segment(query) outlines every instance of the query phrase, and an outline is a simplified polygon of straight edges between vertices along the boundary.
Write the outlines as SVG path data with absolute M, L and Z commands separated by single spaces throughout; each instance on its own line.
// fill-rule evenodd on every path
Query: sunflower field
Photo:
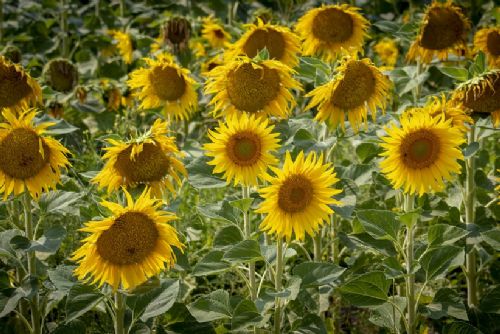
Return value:
M 500 7 L 495 0 L 357 0 L 343 1 L 293 0 L 111 0 L 0 0 L 0 333 L 55 334 L 295 333 L 500 334 Z

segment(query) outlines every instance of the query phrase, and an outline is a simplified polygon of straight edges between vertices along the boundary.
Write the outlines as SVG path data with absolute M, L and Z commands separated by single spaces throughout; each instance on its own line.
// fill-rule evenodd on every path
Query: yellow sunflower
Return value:
M 35 109 L 27 109 L 20 111 L 17 117 L 8 109 L 3 110 L 3 116 L 7 123 L 0 123 L 0 193 L 4 193 L 4 200 L 12 193 L 17 196 L 27 190 L 36 200 L 42 192 L 55 187 L 60 180 L 61 170 L 70 165 L 66 156 L 69 152 L 63 145 L 53 138 L 42 134 L 54 123 L 43 123 L 35 125 L 33 120 L 36 114 Z
M 218 23 L 215 19 L 211 17 L 203 18 L 203 24 L 201 34 L 202 32 L 202 37 L 206 39 L 213 48 L 221 48 L 225 47 L 229 44 L 231 37 L 229 33 L 224 30 L 223 26 Z
M 381 155 L 385 158 L 380 164 L 381 170 L 390 181 L 395 189 L 403 188 L 405 193 L 422 195 L 427 192 L 434 191 L 441 191 L 445 188 L 443 179 L 451 180 L 453 173 L 460 173 L 460 166 L 457 160 L 463 160 L 463 155 L 459 146 L 465 141 L 463 133 L 457 128 L 452 126 L 452 120 L 439 117 L 433 117 L 426 113 L 414 113 L 410 114 L 403 114 L 400 120 L 401 126 L 392 125 L 386 128 L 387 136 L 381 138 L 383 142 L 379 145 L 385 150 Z
M 10 108 L 15 111 L 19 111 L 30 106 L 33 106 L 42 102 L 42 94 L 40 86 L 37 81 L 32 78 L 28 73 L 24 71 L 22 67 L 13 63 L 2 56 L 0 56 L 0 111 L 4 108 Z
M 355 132 L 359 132 L 359 127 L 362 122 L 367 126 L 368 110 L 370 110 L 372 118 L 375 119 L 377 108 L 381 108 L 384 113 L 386 105 L 386 101 L 391 85 L 390 80 L 367 58 L 360 60 L 345 58 L 337 69 L 337 75 L 329 82 L 316 88 L 305 96 L 308 97 L 313 97 L 305 109 L 309 109 L 317 106 L 318 112 L 315 119 L 319 121 L 328 121 L 332 127 L 336 127 L 340 124 L 343 130 L 345 130 L 344 120 L 346 116 L 351 126 Z
M 487 57 L 489 66 L 492 68 L 500 68 L 500 27 L 492 27 L 488 28 L 479 29 L 476 33 L 474 37 L 474 48 L 476 52 L 481 51 L 485 53 Z
M 133 59 L 133 52 L 132 41 L 130 35 L 124 32 L 116 30 L 108 30 L 108 34 L 113 37 L 119 52 L 125 63 L 128 64 L 132 63 Z
M 136 89 L 135 97 L 141 100 L 140 108 L 146 109 L 155 108 L 162 106 L 166 115 L 181 120 L 188 119 L 197 108 L 198 98 L 195 85 L 197 83 L 191 78 L 189 70 L 182 68 L 174 62 L 172 57 L 167 54 L 159 54 L 157 59 L 145 58 L 148 67 L 135 70 L 130 74 L 130 78 L 127 82 L 131 89 Z
M 157 119 L 149 131 L 139 137 L 125 142 L 112 139 L 107 140 L 112 146 L 105 148 L 106 152 L 103 157 L 106 162 L 103 168 L 93 180 L 101 188 L 107 187 L 108 192 L 116 191 L 121 187 L 134 187 L 139 184 L 144 184 L 151 188 L 152 195 L 158 198 L 166 197 L 168 191 L 175 195 L 173 181 L 180 185 L 182 183 L 181 175 L 187 176 L 187 172 L 180 160 L 181 154 L 176 145 L 174 137 L 167 136 L 168 130 L 168 124 L 164 121 Z
M 324 59 L 328 61 L 335 60 L 338 56 L 346 53 L 351 54 L 355 54 L 363 50 L 364 39 L 367 37 L 367 30 L 370 24 L 362 15 L 358 13 L 359 8 L 343 4 L 341 5 L 324 5 L 319 8 L 315 8 L 310 10 L 298 20 L 295 28 L 303 41 L 302 53 L 307 56 L 312 55 L 319 55 Z
M 234 178 L 234 185 L 242 184 L 246 186 L 257 185 L 257 177 L 261 178 L 269 166 L 275 165 L 279 162 L 273 154 L 279 147 L 279 143 L 278 134 L 272 132 L 274 126 L 269 124 L 268 119 L 256 119 L 255 115 L 248 115 L 244 113 L 239 116 L 235 115 L 228 116 L 225 123 L 219 121 L 219 127 L 214 131 L 209 130 L 208 135 L 212 142 L 204 145 L 206 155 L 214 158 L 207 164 L 215 166 L 214 173 L 224 173 L 224 177 L 229 184 Z
M 258 19 L 257 24 L 249 24 L 245 25 L 246 31 L 237 42 L 232 45 L 231 49 L 227 54 L 227 59 L 231 59 L 239 55 L 245 55 L 251 58 L 255 57 L 262 49 L 267 48 L 269 54 L 269 58 L 280 61 L 293 68 L 298 64 L 298 59 L 297 55 L 300 50 L 300 40 L 298 36 L 291 32 L 289 28 L 282 26 L 263 23 L 261 19 Z
M 500 124 L 500 70 L 492 70 L 478 77 L 472 79 L 458 86 L 453 95 L 452 100 L 457 104 L 468 111 L 491 115 L 494 126 L 499 128 Z
M 147 188 L 135 202 L 129 193 L 124 190 L 127 201 L 126 207 L 116 203 L 104 201 L 100 204 L 112 212 L 111 216 L 99 221 L 88 221 L 80 231 L 92 233 L 82 241 L 83 245 L 74 253 L 71 259 L 77 262 L 78 266 L 73 273 L 80 279 L 101 286 L 105 283 L 109 284 L 115 291 L 120 287 L 127 290 L 132 289 L 144 282 L 149 278 L 174 265 L 176 259 L 173 249 L 174 247 L 182 251 L 185 246 L 180 242 L 176 230 L 167 223 L 178 218 L 174 213 L 160 210 L 162 204 L 160 200 L 152 199 Z
M 259 190 L 260 195 L 264 199 L 256 212 L 266 214 L 260 226 L 261 230 L 290 240 L 293 233 L 296 240 L 303 240 L 306 233 L 313 236 L 324 222 L 329 220 L 329 216 L 334 211 L 328 206 L 333 204 L 338 205 L 342 203 L 332 198 L 343 191 L 339 189 L 335 189 L 334 185 L 338 182 L 331 163 L 323 163 L 323 155 L 317 156 L 314 151 L 305 156 L 302 150 L 293 162 L 289 152 L 287 151 L 283 168 L 270 167 L 276 176 L 264 175 L 270 185 Z
M 441 60 L 446 60 L 450 52 L 460 56 L 467 55 L 467 34 L 470 28 L 470 22 L 463 14 L 460 8 L 452 3 L 452 0 L 448 0 L 445 4 L 434 0 L 427 9 L 420 25 L 420 32 L 416 39 L 412 44 L 407 55 L 407 60 L 415 60 L 418 58 L 424 63 L 430 63 L 435 55 Z
M 276 60 L 263 60 L 257 63 L 244 55 L 233 60 L 229 60 L 223 65 L 215 68 L 207 74 L 208 78 L 205 89 L 206 94 L 215 94 L 209 103 L 214 105 L 214 114 L 222 113 L 226 115 L 243 112 L 254 113 L 261 115 L 270 115 L 283 118 L 289 117 L 290 107 L 295 106 L 295 101 L 290 91 L 294 89 L 301 89 L 300 84 L 291 75 L 295 72 L 287 66 Z
M 223 55 L 222 54 L 218 54 L 202 63 L 201 68 L 201 75 L 206 76 L 208 72 L 209 72 L 216 67 L 223 65 L 224 63 Z
M 385 66 L 385 69 L 393 69 L 396 64 L 399 53 L 398 47 L 396 42 L 394 39 L 384 38 L 375 44 L 373 48 L 378 57 Z

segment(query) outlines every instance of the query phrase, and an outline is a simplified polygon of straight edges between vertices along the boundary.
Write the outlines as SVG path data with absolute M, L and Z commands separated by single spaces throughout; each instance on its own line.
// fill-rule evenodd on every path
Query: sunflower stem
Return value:
M 406 262 L 406 266 L 407 274 L 405 278 L 406 282 L 407 313 L 407 318 L 408 328 L 407 330 L 408 334 L 416 334 L 416 315 L 415 292 L 415 276 L 413 272 L 414 250 L 414 232 L 415 222 L 412 221 L 407 227 L 407 231 L 405 244 Z M 411 194 L 405 194 L 404 205 L 405 212 L 411 212 L 414 208 L 414 196 Z
M 249 282 L 250 296 L 252 301 L 255 301 L 257 297 L 257 288 L 255 273 L 255 262 L 251 262 L 249 265 Z M 245 210 L 243 213 L 244 231 L 246 240 L 250 240 L 252 232 L 251 229 L 250 214 L 249 210 Z M 249 199 L 250 190 L 248 186 L 242 186 L 242 195 L 243 199 Z
M 320 229 L 313 238 L 313 247 L 314 261 L 316 262 L 320 262 L 322 259 L 322 245 L 321 238 L 322 230 Z
M 125 297 L 121 292 L 117 291 L 116 290 L 115 297 L 115 334 L 125 334 L 126 332 L 124 324 L 125 312 Z
M 276 255 L 276 267 L 275 282 L 275 286 L 276 294 L 280 292 L 282 288 L 283 263 L 283 238 L 280 236 L 278 236 L 276 246 L 277 244 Z M 274 334 L 281 334 L 281 299 L 277 296 L 275 299 L 275 304 L 274 327 Z
M 61 8 L 60 26 L 62 38 L 61 45 L 61 55 L 64 59 L 65 58 L 67 57 L 69 53 L 68 26 L 67 18 L 68 12 L 67 14 L 68 6 L 66 0 L 61 0 L 60 4 Z
M 31 201 L 31 197 L 29 192 L 25 190 L 23 197 L 25 232 L 26 237 L 30 242 L 34 240 Z M 39 309 L 39 294 L 37 290 L 30 299 L 32 327 L 32 334 L 41 334 L 41 323 Z M 36 277 L 36 257 L 35 253 L 32 249 L 31 251 L 27 251 L 28 265 L 28 273 L 30 279 Z
M 120 17 L 124 17 L 125 6 L 125 2 L 124 0 L 120 0 L 119 5 Z
M 465 213 L 465 222 L 467 227 L 468 227 L 475 222 L 475 184 L 474 180 L 475 168 L 475 162 L 474 155 L 472 155 L 465 161 L 466 173 L 464 201 Z M 470 245 L 471 247 L 466 254 L 466 270 L 467 292 L 467 300 L 469 308 L 470 307 L 478 305 L 477 273 L 477 264 L 476 253 L 473 245 Z M 468 137 L 468 143 L 469 145 L 475 141 L 475 125 L 472 125 Z M 466 246 L 469 246 L 468 238 L 466 240 Z

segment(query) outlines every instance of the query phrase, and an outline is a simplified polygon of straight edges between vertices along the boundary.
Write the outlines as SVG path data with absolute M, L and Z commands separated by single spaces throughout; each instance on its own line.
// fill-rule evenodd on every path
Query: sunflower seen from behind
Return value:
M 113 39 L 117 49 L 125 64 L 131 64 L 133 60 L 133 49 L 131 36 L 128 33 L 117 30 L 109 30 L 108 33 Z
M 214 115 L 230 115 L 245 112 L 258 115 L 273 116 L 286 119 L 290 113 L 290 108 L 296 104 L 291 89 L 301 90 L 301 85 L 291 76 L 295 72 L 287 66 L 276 60 L 264 60 L 256 61 L 244 56 L 231 60 L 207 73 L 207 82 L 205 88 L 205 94 L 213 94 L 210 104 L 214 106 Z
M 305 97 L 312 97 L 306 108 L 307 109 L 317 107 L 318 112 L 314 118 L 318 121 L 326 121 L 330 126 L 336 128 L 339 124 L 345 132 L 344 120 L 347 119 L 355 132 L 359 132 L 359 127 L 363 123 L 367 126 L 368 110 L 374 120 L 376 116 L 377 109 L 385 110 L 387 97 L 391 86 L 390 80 L 367 58 L 360 60 L 349 58 L 345 58 L 336 70 L 337 73 L 332 80 L 308 93 Z
M 187 120 L 196 109 L 198 104 L 198 98 L 196 90 L 196 83 L 190 75 L 189 70 L 182 68 L 174 62 L 172 56 L 165 54 L 159 54 L 156 59 L 144 58 L 147 66 L 133 71 L 127 83 L 130 88 L 134 90 L 134 96 L 141 101 L 140 108 L 146 109 L 162 107 L 166 116 L 178 120 Z
M 45 81 L 49 87 L 58 92 L 67 93 L 73 91 L 76 86 L 78 85 L 79 77 L 78 67 L 70 61 L 66 59 L 62 58 L 57 58 L 51 60 L 44 66 L 43 75 Z
M 37 81 L 30 76 L 20 65 L 13 63 L 2 56 L 0 56 L 0 111 L 4 108 L 9 108 L 15 111 L 20 111 L 25 108 L 39 104 L 42 102 L 42 93 L 41 88 Z
M 154 197 L 167 199 L 169 193 L 175 195 L 174 183 L 180 185 L 183 177 L 187 176 L 187 172 L 181 160 L 181 154 L 176 145 L 175 138 L 168 136 L 168 123 L 158 119 L 147 132 L 136 138 L 126 141 L 111 139 L 106 140 L 111 146 L 104 149 L 106 152 L 103 157 L 106 162 L 103 168 L 93 180 L 101 188 L 107 188 L 108 192 L 116 191 L 121 187 L 131 188 L 140 185 L 151 187 L 151 193 Z
M 258 181 L 266 171 L 269 166 L 277 165 L 278 161 L 274 155 L 279 146 L 278 134 L 272 132 L 274 126 L 269 124 L 269 120 L 262 118 L 256 118 L 255 115 L 241 114 L 228 116 L 225 122 L 219 122 L 219 127 L 215 131 L 209 130 L 208 135 L 211 142 L 204 145 L 206 156 L 214 158 L 207 164 L 215 166 L 214 173 L 224 173 L 223 177 L 230 183 L 234 180 L 234 185 L 252 186 L 257 185 Z
M 460 174 L 461 167 L 457 160 L 464 160 L 460 145 L 465 142 L 464 134 L 456 127 L 452 127 L 452 120 L 439 117 L 433 117 L 426 113 L 404 113 L 400 119 L 400 126 L 393 124 L 385 128 L 387 135 L 381 138 L 383 142 L 379 145 L 384 149 L 380 155 L 384 158 L 380 163 L 380 168 L 395 189 L 402 188 L 404 193 L 422 195 L 429 192 L 438 192 L 444 190 L 444 180 L 451 181 L 453 173 Z
M 223 48 L 229 45 L 231 37 L 230 35 L 218 21 L 212 17 L 207 17 L 203 19 L 202 31 L 201 32 L 203 38 L 208 41 L 209 44 L 214 48 Z
M 486 56 L 488 61 L 488 65 L 493 69 L 500 67 L 500 27 L 491 27 L 489 28 L 483 28 L 478 30 L 474 36 L 474 48 L 476 52 L 482 51 Z
M 359 12 L 359 8 L 344 4 L 341 5 L 323 5 L 322 7 L 311 9 L 298 20 L 295 29 L 303 41 L 302 48 L 302 54 L 308 56 L 317 55 L 321 56 L 324 60 L 331 61 L 346 53 L 353 55 L 363 50 L 363 46 L 370 23 Z
M 263 200 L 256 212 L 266 215 L 260 226 L 261 230 L 289 240 L 293 238 L 297 240 L 303 240 L 306 233 L 313 237 L 325 221 L 329 221 L 329 216 L 334 212 L 329 206 L 342 204 L 332 197 L 342 192 L 334 187 L 338 180 L 331 164 L 323 162 L 323 154 L 318 157 L 314 151 L 306 155 L 301 151 L 294 161 L 287 150 L 284 163 L 282 168 L 270 167 L 275 176 L 267 174 L 265 178 L 269 185 L 258 190 Z
M 80 231 L 90 233 L 82 242 L 82 246 L 73 253 L 72 260 L 76 261 L 78 265 L 74 272 L 78 279 L 102 286 L 105 282 L 112 287 L 115 291 L 119 288 L 130 290 L 144 282 L 149 278 L 159 274 L 163 270 L 171 268 L 175 262 L 174 247 L 182 251 L 184 247 L 180 240 L 174 227 L 170 226 L 168 222 L 178 219 L 174 213 L 161 210 L 162 201 L 151 198 L 149 190 L 145 189 L 135 202 L 128 192 L 124 191 L 127 201 L 126 207 L 112 202 L 104 201 L 100 204 L 110 211 L 111 215 L 101 220 L 87 222 Z
M 61 170 L 67 168 L 70 164 L 67 158 L 69 151 L 58 141 L 51 137 L 46 135 L 47 129 L 55 123 L 45 123 L 35 124 L 34 119 L 37 112 L 33 109 L 26 109 L 19 112 L 17 116 L 10 109 L 5 109 L 2 114 L 6 122 L 0 124 L 0 191 L 4 196 L 4 200 L 11 194 L 18 195 L 26 191 L 34 198 L 38 198 L 40 194 L 56 187 L 60 180 Z
M 424 63 L 430 63 L 435 56 L 442 60 L 447 59 L 450 53 L 456 54 L 458 56 L 463 56 L 467 54 L 467 35 L 470 28 L 470 22 L 463 14 L 461 8 L 453 4 L 451 0 L 442 3 L 435 0 L 427 8 L 420 26 L 418 35 L 408 51 L 407 58 L 409 61 L 418 60 Z
M 286 27 L 267 23 L 263 23 L 261 19 L 257 19 L 257 24 L 249 24 L 245 25 L 246 30 L 239 40 L 232 45 L 231 49 L 227 53 L 227 59 L 231 59 L 239 55 L 244 55 L 252 58 L 258 55 L 260 51 L 266 48 L 269 53 L 269 59 L 275 59 L 293 68 L 297 65 L 299 60 L 297 56 L 300 50 L 300 40 L 296 34 L 292 32 Z

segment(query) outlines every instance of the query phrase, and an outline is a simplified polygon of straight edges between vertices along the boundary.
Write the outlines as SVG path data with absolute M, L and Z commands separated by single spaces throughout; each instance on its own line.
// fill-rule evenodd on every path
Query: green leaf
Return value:
M 59 213 L 68 214 L 79 215 L 79 210 L 75 207 L 75 203 L 83 196 L 79 193 L 55 190 L 47 193 L 43 193 L 40 197 L 38 204 L 42 212 L 47 213 Z
M 213 250 L 204 256 L 194 267 L 192 272 L 194 276 L 202 276 L 211 275 L 226 271 L 230 268 L 230 264 L 226 263 L 222 259 L 224 255 L 224 251 L 217 250 Z
M 480 146 L 478 142 L 472 142 L 465 147 L 463 151 L 464 158 L 469 158 L 472 156 L 479 150 Z
M 223 248 L 237 244 L 243 240 L 243 236 L 241 233 L 239 228 L 233 225 L 230 225 L 223 228 L 217 232 L 214 238 L 213 243 L 214 248 Z
M 8 288 L 10 289 L 5 289 L 0 292 L 0 318 L 4 317 L 10 314 L 17 306 L 19 302 L 22 298 L 26 297 L 26 295 L 21 288 Z
M 241 199 L 229 202 L 230 205 L 238 209 L 242 212 L 247 212 L 250 208 L 254 200 L 252 199 L 254 198 L 244 198 L 242 199 Z
M 357 211 L 357 216 L 359 220 L 363 226 L 366 232 L 372 236 L 376 239 L 388 239 L 393 241 L 397 241 L 398 237 L 398 233 L 400 228 L 400 222 L 396 220 L 396 216 L 393 212 L 386 210 L 379 210 L 371 209 L 369 210 L 361 210 Z
M 491 246 L 497 251 L 500 251 L 500 228 L 493 228 L 493 229 L 482 232 L 481 233 L 482 239 Z
M 264 46 L 264 48 L 260 49 L 258 53 L 253 59 L 254 61 L 258 62 L 264 60 L 269 60 L 270 58 L 269 52 L 267 48 L 267 47 Z
M 186 167 L 188 174 L 188 180 L 189 184 L 195 188 L 200 189 L 207 189 L 222 188 L 226 186 L 226 182 L 223 180 L 213 175 L 213 166 L 208 165 L 207 163 L 210 159 L 204 156 L 195 159 L 190 163 Z
M 440 276 L 445 274 L 452 269 L 457 266 L 463 263 L 464 259 L 464 252 L 462 247 L 459 247 L 450 245 L 446 245 L 438 248 L 429 249 L 420 257 L 419 262 L 422 268 L 426 274 L 426 280 L 429 281 Z
M 401 322 L 402 316 L 398 309 L 404 312 L 407 302 L 405 297 L 394 296 L 390 297 L 391 301 L 378 306 L 373 307 L 371 315 L 369 319 L 372 323 L 380 327 L 384 327 L 393 330 L 391 329 L 397 328 L 399 333 L 401 330 Z
M 378 155 L 381 150 L 380 146 L 374 143 L 367 142 L 363 142 L 357 146 L 356 149 L 356 153 L 359 158 L 361 162 L 366 163 L 368 162 Z
M 56 252 L 59 248 L 66 234 L 66 230 L 61 226 L 53 226 L 45 231 L 42 237 L 35 241 L 32 241 L 29 250 L 46 253 L 52 254 Z
M 260 251 L 260 247 L 258 242 L 254 240 L 244 240 L 231 248 L 224 253 L 223 260 L 231 262 L 254 262 L 263 259 Z
M 100 292 L 100 291 L 91 286 L 82 284 L 76 284 L 70 289 L 67 297 L 66 306 L 66 317 L 65 322 L 68 323 L 76 319 L 93 308 L 102 300 L 104 296 Z
M 294 334 L 328 334 L 327 330 L 325 326 L 325 323 L 318 315 L 309 313 L 304 316 L 300 318 L 293 322 L 292 327 Z
M 455 243 L 466 236 L 468 233 L 466 230 L 455 226 L 444 224 L 431 225 L 428 231 L 428 238 L 429 248 L 433 247 L 445 245 L 451 245 Z
M 293 274 L 299 276 L 302 280 L 302 287 L 318 286 L 332 283 L 339 278 L 341 274 L 346 270 L 338 265 L 332 263 L 316 262 L 303 262 L 294 267 Z
M 500 314 L 500 286 L 495 286 L 485 295 L 481 298 L 479 309 L 484 312 L 487 313 L 493 313 Z
M 450 288 L 443 288 L 438 290 L 433 299 L 431 303 L 425 306 L 425 315 L 432 319 L 439 319 L 445 317 L 453 317 L 462 320 L 468 320 L 468 317 L 465 305 L 464 305 L 462 297 L 454 290 Z
M 235 307 L 233 315 L 231 319 L 231 330 L 241 330 L 258 323 L 263 319 L 254 303 L 250 300 L 244 299 Z
M 444 74 L 452 78 L 457 81 L 462 82 L 467 80 L 468 78 L 469 71 L 468 70 L 464 68 L 452 67 L 443 66 L 438 69 Z
M 222 290 L 217 290 L 207 295 L 201 297 L 194 302 L 189 305 L 188 309 L 192 316 L 199 322 L 205 322 L 228 318 L 231 317 L 231 310 L 229 300 L 229 292 Z
M 340 286 L 339 290 L 344 298 L 352 304 L 356 306 L 364 307 L 380 305 L 388 301 L 387 293 L 392 282 L 386 278 L 384 272 L 370 272 L 356 277 L 344 284 Z
M 48 270 L 48 275 L 51 282 L 55 285 L 56 289 L 64 292 L 68 292 L 77 282 L 77 281 L 73 274 L 73 270 L 77 267 L 73 266 L 69 266 L 61 265 L 54 269 Z
M 448 324 L 444 327 L 443 334 L 483 334 L 481 331 L 472 325 L 466 322 L 463 322 L 459 321 L 461 322 L 456 322 L 449 324 Z
M 134 311 L 139 313 L 143 312 L 140 319 L 145 322 L 150 319 L 166 312 L 172 307 L 179 293 L 180 285 L 178 280 L 167 279 L 163 280 L 159 288 L 139 297 L 135 305 Z M 136 307 L 140 305 L 140 309 Z
M 69 323 L 65 322 L 60 323 L 52 333 L 53 334 L 85 334 L 87 333 L 85 323 L 82 321 L 77 319 L 70 322 Z

